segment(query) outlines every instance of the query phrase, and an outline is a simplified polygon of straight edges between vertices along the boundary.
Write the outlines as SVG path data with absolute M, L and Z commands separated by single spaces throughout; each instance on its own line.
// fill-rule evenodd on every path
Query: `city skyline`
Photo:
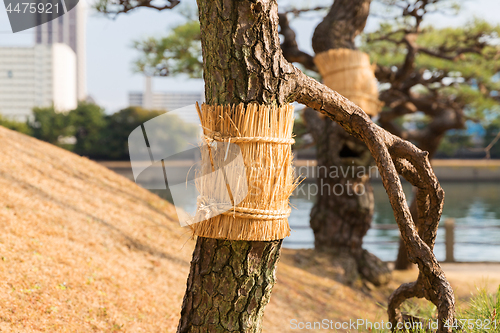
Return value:
M 55 43 L 48 45 L 38 44 L 31 47 L 0 47 L 0 114 L 8 118 L 24 121 L 31 116 L 33 107 L 49 107 L 53 105 L 55 110 L 63 112 L 76 108 L 77 102 L 76 56 L 74 52 L 68 45 L 61 43 Z
M 88 93 L 99 104 L 106 108 L 108 112 L 114 112 L 128 105 L 128 92 L 143 90 L 143 76 L 132 72 L 132 62 L 139 54 L 131 48 L 132 41 L 151 36 L 161 36 L 167 34 L 171 28 L 185 21 L 184 17 L 175 10 L 158 12 L 145 9 L 140 9 L 126 15 L 120 16 L 114 20 L 88 9 L 87 16 L 87 79 Z M 491 0 L 464 1 L 464 8 L 458 16 L 433 15 L 427 23 L 440 27 L 461 25 L 475 17 L 481 18 L 491 23 L 500 23 L 500 18 L 497 14 L 500 10 L 500 1 Z M 174 78 L 153 78 L 154 85 L 158 91 L 201 91 L 203 87 L 203 79 L 189 80 L 183 76 Z M 6 13 L 3 8 L 0 12 L 0 45 L 29 45 L 34 39 L 35 28 L 16 34 L 11 34 Z M 321 19 L 320 14 L 315 17 L 299 18 L 292 21 L 292 26 L 295 30 L 300 48 L 312 54 L 311 37 L 314 29 Z M 299 8 L 302 3 L 290 1 L 279 1 L 280 10 L 291 7 L 292 3 Z M 380 19 L 370 17 L 367 24 L 367 30 L 375 29 Z M 316 1 L 308 3 L 311 6 L 331 4 L 331 1 Z M 195 1 L 187 1 L 188 4 L 195 8 Z M 87 6 L 91 7 L 91 2 L 87 1 Z M 304 1 L 303 6 L 307 5 Z

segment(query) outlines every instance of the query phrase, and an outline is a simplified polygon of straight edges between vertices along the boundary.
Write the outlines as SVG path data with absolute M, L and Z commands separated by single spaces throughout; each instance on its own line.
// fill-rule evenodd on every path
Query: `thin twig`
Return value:
M 482 148 L 469 148 L 469 150 L 474 151 L 476 151 L 485 152 L 486 154 L 485 158 L 487 159 L 491 159 L 491 150 L 494 145 L 500 140 L 500 130 L 495 137 L 486 147 Z

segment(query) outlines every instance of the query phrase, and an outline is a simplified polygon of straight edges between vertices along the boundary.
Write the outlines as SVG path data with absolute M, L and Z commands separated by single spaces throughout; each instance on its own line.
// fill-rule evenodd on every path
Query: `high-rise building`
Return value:
M 77 96 L 78 100 L 85 100 L 87 96 L 86 83 L 86 0 L 80 0 L 76 6 L 65 14 L 43 24 L 36 26 L 35 37 L 35 44 L 48 45 L 59 43 L 68 45 L 76 55 L 77 71 Z M 43 16 L 54 15 L 56 13 L 37 13 L 37 21 L 42 22 Z
M 36 45 L 32 47 L 0 47 L 0 114 L 9 118 L 24 120 L 31 115 L 33 107 L 48 107 L 52 105 L 58 111 L 68 111 L 77 107 L 76 88 L 76 57 L 74 52 L 68 45 L 58 43 L 50 45 Z
M 166 92 L 153 92 L 152 79 L 150 76 L 145 76 L 144 92 L 138 91 L 129 92 L 128 97 L 130 106 L 138 106 L 145 109 L 158 110 L 173 111 L 198 102 L 200 104 L 204 102 L 204 91 L 180 91 L 176 92 L 172 91 Z M 198 114 L 194 113 L 181 114 L 180 116 L 186 123 L 199 124 Z

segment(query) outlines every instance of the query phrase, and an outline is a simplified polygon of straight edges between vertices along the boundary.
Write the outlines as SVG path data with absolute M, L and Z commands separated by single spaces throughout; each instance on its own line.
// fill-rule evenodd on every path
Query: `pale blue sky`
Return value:
M 177 9 L 160 12 L 149 9 L 140 9 L 129 14 L 121 15 L 114 20 L 108 18 L 89 10 L 87 25 L 87 78 L 88 92 L 98 103 L 106 108 L 109 113 L 127 106 L 127 92 L 133 90 L 142 90 L 143 80 L 141 75 L 132 73 L 131 69 L 133 60 L 137 57 L 137 53 L 130 48 L 132 41 L 149 36 L 160 36 L 167 33 L 171 27 L 183 22 L 184 18 L 179 14 Z M 456 17 L 448 17 L 440 15 L 429 17 L 428 23 L 441 27 L 461 25 L 475 17 L 481 18 L 493 23 L 500 24 L 500 0 L 472 0 L 464 2 L 460 15 Z M 0 46 L 13 45 L 32 45 L 34 28 L 12 35 L 4 6 L 0 7 Z M 298 41 L 301 48 L 311 53 L 311 37 L 314 29 L 321 19 L 317 15 L 296 19 L 291 23 L 298 36 Z M 188 91 L 195 90 L 201 90 L 203 86 L 202 80 L 189 80 L 177 76 L 176 78 L 154 78 L 154 90 Z M 332 1 L 319 0 L 313 1 L 278 1 L 282 9 L 293 3 L 297 4 L 307 3 L 311 6 L 328 4 Z M 374 29 L 377 25 L 377 19 L 370 18 L 367 25 L 367 29 Z M 182 3 L 188 2 L 191 6 L 195 6 L 195 0 L 184 1 Z M 80 0 L 91 4 L 90 0 Z M 376 8 L 376 4 L 371 7 Z

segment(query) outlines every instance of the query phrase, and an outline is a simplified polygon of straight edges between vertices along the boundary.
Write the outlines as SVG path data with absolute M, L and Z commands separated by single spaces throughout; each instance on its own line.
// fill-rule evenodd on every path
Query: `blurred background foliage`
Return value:
M 434 83 L 426 86 L 418 85 L 410 87 L 420 95 L 426 95 L 433 98 L 437 95 L 443 98 L 450 98 L 461 105 L 465 105 L 465 114 L 474 121 L 487 123 L 500 114 L 500 108 L 498 100 L 500 89 L 500 55 L 497 48 L 500 43 L 500 26 L 490 24 L 477 18 L 463 27 L 444 28 L 438 29 L 428 25 L 416 37 L 416 43 L 421 49 L 415 58 L 416 72 L 423 71 L 426 79 L 435 78 Z M 406 31 L 405 25 L 382 23 L 378 31 L 362 35 L 361 49 L 369 54 L 372 62 L 386 67 L 402 66 L 405 60 L 406 52 L 406 46 L 401 41 Z
M 66 113 L 57 113 L 53 107 L 33 109 L 33 118 L 26 122 L 20 122 L 0 117 L 0 125 L 61 147 L 83 156 L 98 160 L 129 160 L 128 137 L 133 130 L 145 122 L 164 113 L 166 111 L 148 110 L 138 107 L 129 107 L 112 114 L 106 114 L 104 109 L 94 103 L 81 102 L 76 109 Z M 498 117 L 480 124 L 470 121 L 467 129 L 449 131 L 443 139 L 437 155 L 441 158 L 457 158 L 474 152 L 474 147 L 486 145 L 494 140 L 500 131 L 500 119 Z M 314 152 L 309 152 L 315 145 L 309 136 L 302 117 L 297 116 L 295 120 L 294 131 L 296 142 L 293 149 L 299 152 L 299 158 L 314 158 Z M 166 142 L 179 144 L 179 140 L 187 133 L 192 133 L 196 130 L 195 126 L 186 124 L 180 120 L 176 122 L 171 120 L 164 123 L 165 135 L 162 139 Z M 491 158 L 500 158 L 500 142 L 491 147 Z M 406 126 L 410 123 L 414 126 L 425 126 L 425 119 L 408 119 Z M 473 157 L 480 158 L 484 157 L 484 153 L 476 153 Z M 399 120 L 404 126 L 405 120 Z
M 26 122 L 20 122 L 0 117 L 0 126 L 15 130 L 66 149 L 95 160 L 129 160 L 128 143 L 128 137 L 133 130 L 147 121 L 165 113 L 165 111 L 147 110 L 137 107 L 129 107 L 112 114 L 106 114 L 104 109 L 94 103 L 80 102 L 77 108 L 67 113 L 56 112 L 53 107 L 34 109 L 32 118 Z M 161 139 L 167 144 L 178 144 L 186 134 L 192 135 L 197 130 L 196 126 L 184 123 L 179 117 L 171 116 L 168 122 L 162 122 L 162 128 L 165 134 Z
M 461 129 L 451 129 L 443 136 L 436 154 L 437 158 L 483 158 L 487 155 L 482 149 L 494 141 L 500 131 L 500 51 L 500 27 L 477 19 L 462 27 L 438 29 L 427 25 L 415 35 L 416 43 L 421 50 L 416 55 L 414 72 L 422 74 L 426 84 L 411 83 L 411 77 L 406 87 L 420 98 L 437 101 L 464 110 L 465 126 Z M 67 113 L 57 113 L 52 107 L 34 109 L 33 116 L 28 122 L 18 122 L 0 117 L 0 125 L 26 134 L 70 150 L 81 155 L 100 160 L 125 160 L 129 159 L 127 143 L 128 135 L 139 125 L 165 112 L 154 110 L 147 110 L 137 107 L 129 107 L 112 114 L 107 114 L 103 108 L 95 104 L 83 102 L 75 109 Z M 151 76 L 172 76 L 183 74 L 195 78 L 202 77 L 202 59 L 199 22 L 186 13 L 187 22 L 172 28 L 168 34 L 162 37 L 150 37 L 134 41 L 132 47 L 138 51 L 138 56 L 133 65 L 135 71 Z M 377 31 L 361 35 L 359 42 L 360 49 L 368 53 L 373 63 L 387 68 L 396 75 L 397 69 L 404 64 L 407 50 L 403 38 L 411 28 L 411 24 L 402 18 L 382 23 Z M 298 110 L 294 129 L 297 142 L 294 148 L 300 158 L 315 158 L 314 142 Z M 422 130 L 429 126 L 432 117 L 421 112 L 414 112 L 394 119 L 395 125 L 407 130 Z M 178 123 L 169 122 L 165 129 L 165 142 L 173 143 L 188 130 Z M 500 143 L 496 142 L 490 149 L 490 158 L 500 158 Z M 381 83 L 379 88 L 382 93 L 391 87 L 386 83 Z
M 137 50 L 140 55 L 133 65 L 133 71 L 156 76 L 171 76 L 181 74 L 187 75 L 191 78 L 202 78 L 202 58 L 200 26 L 198 20 L 192 20 L 173 28 L 167 36 L 159 38 L 151 37 L 139 40 L 133 42 L 133 48 Z

